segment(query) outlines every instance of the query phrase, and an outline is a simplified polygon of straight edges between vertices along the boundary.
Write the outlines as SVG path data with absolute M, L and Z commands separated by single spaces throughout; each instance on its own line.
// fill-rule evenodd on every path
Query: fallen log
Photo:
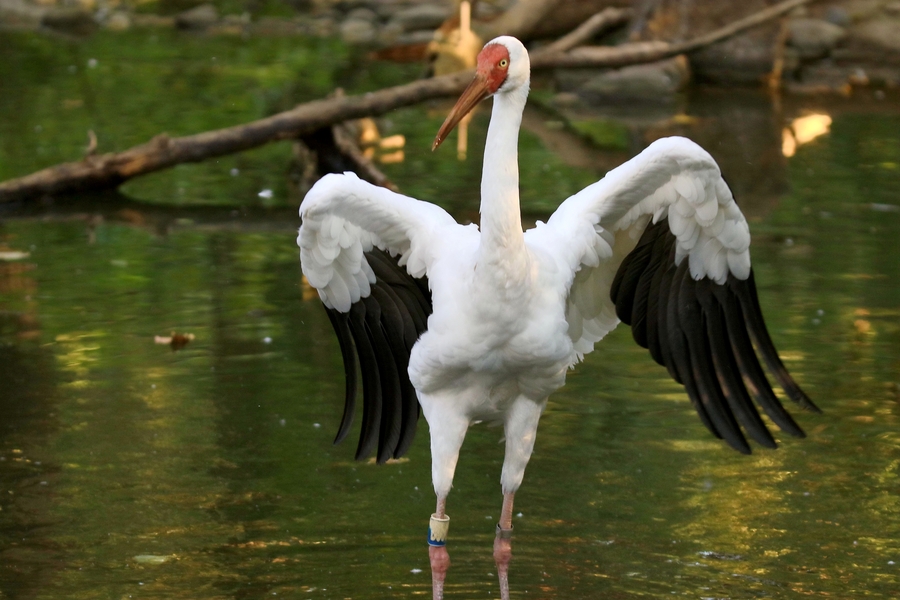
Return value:
M 427 100 L 458 95 L 473 77 L 470 70 L 354 96 L 344 96 L 305 103 L 287 111 L 243 125 L 175 138 L 162 134 L 143 144 L 121 152 L 87 156 L 81 160 L 52 166 L 23 177 L 0 182 L 0 204 L 88 190 L 114 189 L 129 179 L 183 163 L 196 162 L 257 147 L 274 141 L 294 139 L 347 120 L 379 115 Z M 772 19 L 813 0 L 786 0 L 778 4 L 702 36 L 682 43 L 650 42 L 629 43 L 614 47 L 580 47 L 567 52 L 536 52 L 532 60 L 532 69 L 563 67 L 616 67 L 655 61 L 702 48 Z
M 302 104 L 291 110 L 246 124 L 182 137 L 170 137 L 164 133 L 143 144 L 118 153 L 87 156 L 82 160 L 52 166 L 27 176 L 0 183 L 0 203 L 88 190 L 115 188 L 131 178 L 161 170 L 182 163 L 195 162 L 260 146 L 273 141 L 294 139 L 322 128 L 351 119 L 382 114 L 399 107 L 412 105 L 432 98 L 445 97 L 460 93 L 473 76 L 470 71 L 437 78 L 423 80 L 362 95 L 324 99 Z

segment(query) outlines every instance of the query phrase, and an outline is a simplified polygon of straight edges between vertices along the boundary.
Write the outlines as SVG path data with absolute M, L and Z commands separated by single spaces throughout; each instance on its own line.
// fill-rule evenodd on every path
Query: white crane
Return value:
M 434 598 L 441 598 L 449 559 L 445 545 L 449 518 L 445 511 L 460 448 L 469 425 L 478 419 L 503 423 L 506 451 L 501 476 L 503 503 L 494 546 L 502 596 L 507 598 L 513 499 L 535 444 L 538 422 L 549 395 L 564 384 L 566 372 L 621 320 L 632 326 L 634 337 L 682 385 L 708 430 L 744 454 L 751 451 L 741 429 L 763 446 L 776 447 L 751 398 L 785 431 L 798 437 L 804 434 L 774 395 L 758 360 L 756 351 L 791 398 L 806 408 L 817 410 L 784 368 L 768 335 L 760 311 L 750 262 L 748 225 L 712 157 L 691 141 L 675 137 L 655 141 L 645 151 L 562 203 L 549 220 L 523 233 L 520 214 L 517 154 L 518 133 L 529 88 L 529 55 L 519 40 L 504 36 L 490 41 L 478 55 L 476 75 L 443 124 L 433 144 L 437 147 L 465 114 L 486 97 L 493 96 L 493 108 L 486 142 L 481 189 L 481 225 L 460 225 L 441 208 L 366 183 L 350 173 L 325 176 L 309 191 L 300 208 L 302 223 L 298 237 L 303 272 L 324 303 L 341 345 L 347 383 L 344 415 L 336 441 L 346 437 L 354 411 L 358 359 L 363 382 L 363 418 L 357 458 L 365 457 L 376 447 L 379 462 L 404 454 L 412 440 L 420 407 L 430 429 L 433 483 L 438 502 L 428 527 Z

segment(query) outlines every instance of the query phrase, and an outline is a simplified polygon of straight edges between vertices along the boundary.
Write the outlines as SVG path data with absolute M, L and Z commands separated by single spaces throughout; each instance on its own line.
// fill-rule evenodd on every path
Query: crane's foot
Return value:
M 508 574 L 509 564 L 512 556 L 511 547 L 512 528 L 502 529 L 498 523 L 493 549 L 493 553 L 499 579 L 500 593 L 501 600 L 509 600 L 509 589 Z
M 443 600 L 444 583 L 450 564 L 450 558 L 445 545 L 449 524 L 449 517 L 445 514 L 436 514 L 432 515 L 430 522 L 428 535 L 429 555 L 432 573 L 433 593 L 433 600 Z

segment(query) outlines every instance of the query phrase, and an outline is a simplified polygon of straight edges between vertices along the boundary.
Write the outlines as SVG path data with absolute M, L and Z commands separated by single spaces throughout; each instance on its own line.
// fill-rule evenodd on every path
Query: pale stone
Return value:
M 97 28 L 97 24 L 92 14 L 79 8 L 55 8 L 48 11 L 43 17 L 41 23 L 48 28 L 69 33 L 86 35 L 91 33 Z
M 360 20 L 367 21 L 371 23 L 375 23 L 379 20 L 377 14 L 369 8 L 362 7 L 354 9 L 347 13 L 346 20 Z
M 573 70 L 565 69 L 557 71 L 557 77 L 562 91 L 573 91 L 580 96 L 593 98 L 665 100 L 686 86 L 690 78 L 690 71 L 686 60 L 678 57 L 653 63 L 630 66 L 613 70 L 587 70 L 583 69 Z
M 106 27 L 111 30 L 118 31 L 124 31 L 130 29 L 131 25 L 131 19 L 128 13 L 116 11 L 110 15 L 106 22 Z
M 852 34 L 856 38 L 888 50 L 895 51 L 900 51 L 900 19 L 887 17 L 882 19 L 868 21 L 853 27 Z
M 847 35 L 844 28 L 820 19 L 803 18 L 791 20 L 789 26 L 789 44 L 797 49 L 802 58 L 815 58 L 825 56 Z
M 219 13 L 215 6 L 211 4 L 203 4 L 181 13 L 176 18 L 176 26 L 183 29 L 192 29 L 197 30 L 204 29 L 218 22 L 219 18 Z
M 391 19 L 391 23 L 396 23 L 406 32 L 424 29 L 433 30 L 440 26 L 451 14 L 452 10 L 452 6 L 447 6 L 428 4 L 423 4 L 399 11 Z
M 350 19 L 340 24 L 340 34 L 343 41 L 349 44 L 361 44 L 359 45 L 369 44 L 375 41 L 377 34 L 377 28 L 369 21 L 354 19 Z

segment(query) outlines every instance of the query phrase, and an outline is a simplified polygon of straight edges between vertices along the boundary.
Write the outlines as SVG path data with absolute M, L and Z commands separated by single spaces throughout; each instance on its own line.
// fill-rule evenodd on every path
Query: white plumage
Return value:
M 430 428 L 434 486 L 441 517 L 465 432 L 474 420 L 495 420 L 505 424 L 506 450 L 501 477 L 504 504 L 500 528 L 511 528 L 512 495 L 519 486 L 534 445 L 538 421 L 549 395 L 564 384 L 566 372 L 624 318 L 635 321 L 635 336 L 683 383 L 708 428 L 742 451 L 749 451 L 737 422 L 762 444 L 775 445 L 749 399 L 743 381 L 780 426 L 797 435 L 803 434 L 759 380 L 759 366 L 749 340 L 759 348 L 768 340 L 764 325 L 751 326 L 755 296 L 750 269 L 749 228 L 711 156 L 689 139 L 674 137 L 656 141 L 640 154 L 561 204 L 548 222 L 523 233 L 519 211 L 517 138 L 529 82 L 528 54 L 518 39 L 502 37 L 490 42 L 479 56 L 477 76 L 437 135 L 437 146 L 463 115 L 488 94 L 494 98 L 483 169 L 480 227 L 460 225 L 441 208 L 366 183 L 350 173 L 323 177 L 301 204 L 302 225 L 298 236 L 303 272 L 330 311 L 347 362 L 353 360 L 355 346 L 362 362 L 366 410 L 359 452 L 366 453 L 379 437 L 379 461 L 403 452 L 411 438 L 409 421 L 396 413 L 413 414 L 403 393 L 406 371 Z M 373 247 L 394 255 L 412 278 L 427 278 L 433 312 L 413 332 L 409 330 L 416 314 L 415 287 L 403 273 L 395 276 L 382 255 L 372 255 Z M 759 349 L 793 398 L 812 407 L 780 365 Z M 355 390 L 348 382 L 348 405 L 340 437 L 347 434 Z M 437 597 L 442 565 L 431 553 Z M 405 342 L 391 336 L 392 323 L 402 330 Z M 386 397 L 396 387 L 394 401 Z

